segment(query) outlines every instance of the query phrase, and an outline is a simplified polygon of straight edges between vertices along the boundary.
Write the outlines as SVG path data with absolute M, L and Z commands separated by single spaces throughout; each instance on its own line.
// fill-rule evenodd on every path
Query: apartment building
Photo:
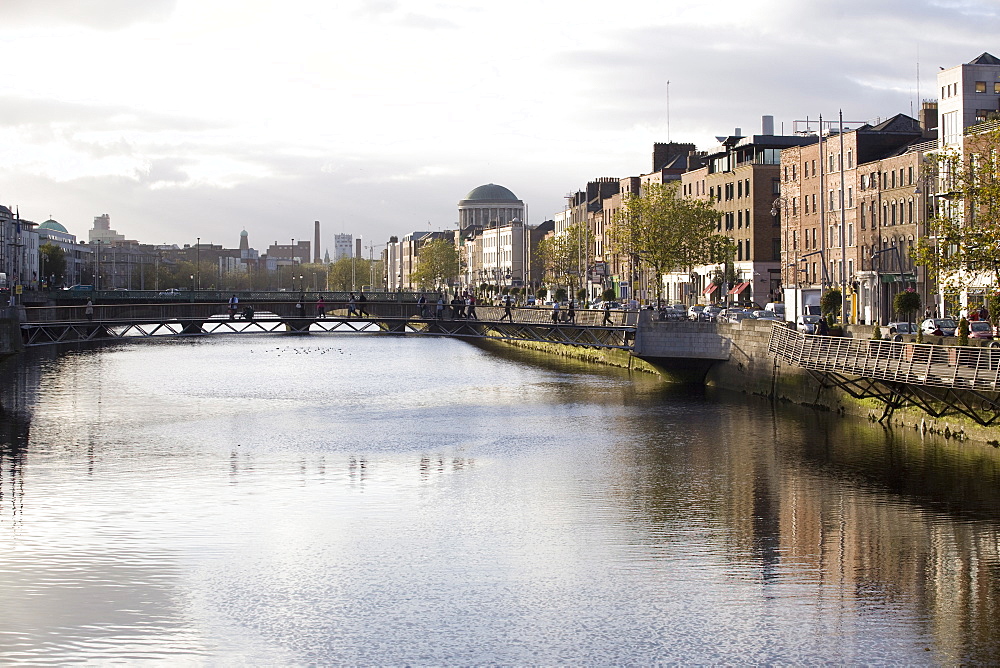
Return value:
M 720 214 L 715 231 L 730 238 L 735 249 L 732 267 L 736 280 L 720 286 L 712 280 L 724 268 L 723 264 L 697 266 L 690 274 L 674 273 L 667 276 L 667 294 L 671 300 L 686 301 L 697 298 L 704 301 L 754 303 L 761 304 L 780 298 L 781 292 L 782 216 L 770 213 L 781 198 L 781 158 L 784 150 L 799 150 L 818 141 L 814 136 L 773 135 L 773 121 L 766 116 L 762 127 L 763 134 L 747 136 L 739 134 L 719 138 L 720 143 L 705 152 L 704 165 L 681 175 L 681 196 L 711 201 Z

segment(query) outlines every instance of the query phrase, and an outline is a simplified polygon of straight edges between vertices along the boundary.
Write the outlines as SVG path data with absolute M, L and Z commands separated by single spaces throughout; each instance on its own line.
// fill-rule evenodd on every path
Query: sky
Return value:
M 377 256 L 389 236 L 457 227 L 457 203 L 478 184 L 504 184 L 525 202 L 530 225 L 544 221 L 563 208 L 565 196 L 599 177 L 622 177 L 650 172 L 653 143 L 671 140 L 709 148 L 719 134 L 760 132 L 761 115 L 774 115 L 775 131 L 790 133 L 795 120 L 837 117 L 870 122 L 919 109 L 919 99 L 936 97 L 935 73 L 989 52 L 1000 55 L 1000 0 L 741 0 L 595 2 L 591 0 L 141 0 L 1 0 L 0 41 L 6 64 L 0 76 L 0 202 L 37 223 L 52 217 L 84 240 L 95 216 L 109 213 L 114 230 L 147 244 L 213 243 L 235 248 L 244 228 L 254 248 L 313 237 L 313 220 L 321 221 L 325 248 L 332 248 L 333 233 L 351 233 Z

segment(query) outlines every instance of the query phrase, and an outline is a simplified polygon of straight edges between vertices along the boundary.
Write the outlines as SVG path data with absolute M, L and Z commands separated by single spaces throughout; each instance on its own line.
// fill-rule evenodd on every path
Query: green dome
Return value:
M 52 219 L 49 219 L 44 222 L 38 226 L 38 230 L 50 230 L 68 234 L 68 231 L 63 225 Z
M 518 198 L 508 189 L 500 185 L 492 184 L 487 184 L 475 188 L 466 195 L 465 201 L 472 201 L 479 200 L 483 201 L 500 202 L 508 201 L 511 202 L 519 202 Z

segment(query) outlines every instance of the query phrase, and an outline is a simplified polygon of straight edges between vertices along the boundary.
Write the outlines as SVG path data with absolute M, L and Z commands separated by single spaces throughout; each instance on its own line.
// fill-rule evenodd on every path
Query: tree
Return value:
M 416 266 L 410 278 L 424 289 L 432 287 L 437 288 L 447 284 L 458 276 L 460 270 L 459 253 L 453 244 L 444 239 L 436 239 L 420 247 L 417 255 Z
M 831 288 L 822 295 L 820 301 L 821 312 L 830 320 L 834 319 L 836 315 L 840 312 L 842 306 L 843 300 L 842 294 L 839 288 Z
M 714 232 L 719 213 L 706 201 L 682 198 L 678 183 L 644 185 L 641 194 L 626 196 L 609 229 L 612 252 L 631 258 L 634 265 L 643 263 L 653 269 L 657 277 L 656 283 L 657 299 L 661 297 L 663 274 L 673 271 L 690 272 L 695 265 L 712 263 L 730 240 Z
M 566 228 L 563 232 L 546 238 L 540 241 L 536 252 L 541 262 L 544 278 L 552 283 L 561 284 L 572 284 L 582 288 L 581 262 L 591 255 L 589 229 L 580 223 L 575 223 Z
M 996 291 L 1000 284 L 1000 128 L 967 135 L 964 151 L 946 150 L 939 153 L 927 176 L 927 181 L 936 177 L 942 190 L 938 197 L 943 201 L 928 223 L 929 234 L 922 238 L 915 252 L 916 262 L 925 268 L 928 278 L 953 291 L 962 291 L 973 285 L 984 285 Z
M 48 242 L 39 247 L 41 277 L 43 281 L 52 278 L 51 284 L 57 284 L 64 279 L 66 270 L 66 264 L 65 253 L 63 249 L 50 242 Z
M 913 314 L 919 312 L 921 305 L 921 299 L 919 293 L 911 289 L 909 289 L 896 294 L 893 301 L 893 308 L 899 314 L 908 322 L 912 320 Z

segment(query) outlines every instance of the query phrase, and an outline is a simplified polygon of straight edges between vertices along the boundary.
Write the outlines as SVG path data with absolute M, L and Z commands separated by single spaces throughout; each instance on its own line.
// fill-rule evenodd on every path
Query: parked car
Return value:
M 696 321 L 700 319 L 701 313 L 706 306 L 698 304 L 691 306 L 688 310 L 688 319 Z
M 896 335 L 917 335 L 917 327 L 916 323 L 908 322 L 889 322 L 886 326 L 883 332 L 882 339 L 892 339 Z
M 765 310 L 772 313 L 776 315 L 778 320 L 784 320 L 785 312 L 785 304 L 781 302 L 770 302 L 765 305 Z
M 921 324 L 921 329 L 924 334 L 934 335 L 936 331 L 940 330 L 940 335 L 947 336 L 955 336 L 957 328 L 956 322 L 950 318 L 927 318 Z
M 723 309 L 716 305 L 713 305 L 705 307 L 702 312 L 703 319 L 709 321 L 716 321 L 719 314 Z
M 778 314 L 773 311 L 765 310 L 756 310 L 751 314 L 754 319 L 762 320 L 779 321 L 783 321 L 783 318 Z
M 812 334 L 816 333 L 816 328 L 820 319 L 820 315 L 799 315 L 796 320 L 796 327 L 797 331 L 808 334 Z
M 994 337 L 994 331 L 991 323 L 987 321 L 971 321 L 969 324 L 969 338 L 986 339 L 992 340 Z

